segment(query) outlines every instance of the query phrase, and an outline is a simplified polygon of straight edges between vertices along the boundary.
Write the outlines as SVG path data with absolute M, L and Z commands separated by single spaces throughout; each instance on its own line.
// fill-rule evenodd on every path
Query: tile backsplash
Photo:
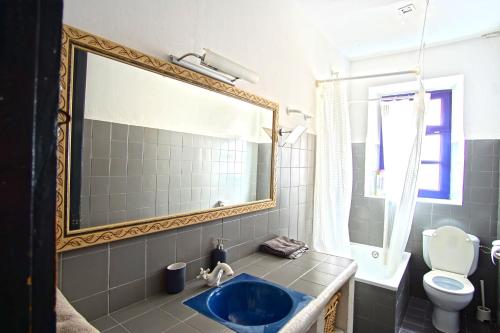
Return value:
M 417 203 L 411 232 L 406 251 L 411 252 L 410 267 L 410 283 L 412 296 L 426 298 L 422 283 L 422 277 L 429 269 L 423 260 L 422 247 L 422 230 L 430 228 L 435 228 L 445 225 L 453 225 L 480 238 L 481 244 L 490 247 L 492 240 L 496 238 L 497 228 L 499 173 L 500 140 L 467 140 L 466 145 L 463 197 L 463 206 L 426 203 Z M 384 211 L 384 203 L 382 199 L 364 197 L 364 144 L 353 144 L 353 163 L 354 171 L 353 194 L 349 226 L 351 241 L 376 246 L 382 246 Z M 480 254 L 478 269 L 470 278 L 476 289 L 475 297 L 469 308 L 473 310 L 479 301 L 479 280 L 483 278 L 488 289 L 487 296 L 487 302 L 493 306 L 496 302 L 496 271 L 486 254 Z
M 187 279 L 193 279 L 199 272 L 199 267 L 208 267 L 210 251 L 214 248 L 216 237 L 224 237 L 230 240 L 226 245 L 230 262 L 255 252 L 260 243 L 276 235 L 287 235 L 294 238 L 307 241 L 312 233 L 312 204 L 313 196 L 315 135 L 305 134 L 293 146 L 279 147 L 278 152 L 277 184 L 278 188 L 277 206 L 274 208 L 158 233 L 72 251 L 64 252 L 58 256 L 58 285 L 73 306 L 88 319 L 92 320 L 130 304 L 165 290 L 163 268 L 174 262 L 182 261 L 187 263 Z M 257 173 L 268 166 L 258 164 Z M 258 153 L 265 154 L 267 149 L 259 147 Z

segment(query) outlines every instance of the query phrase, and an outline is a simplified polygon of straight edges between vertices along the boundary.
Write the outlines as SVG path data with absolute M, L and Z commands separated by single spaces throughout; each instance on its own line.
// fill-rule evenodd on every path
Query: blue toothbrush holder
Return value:
M 166 271 L 166 290 L 168 294 L 173 294 L 178 293 L 184 290 L 186 277 L 186 263 L 181 262 L 175 263 L 167 266 Z

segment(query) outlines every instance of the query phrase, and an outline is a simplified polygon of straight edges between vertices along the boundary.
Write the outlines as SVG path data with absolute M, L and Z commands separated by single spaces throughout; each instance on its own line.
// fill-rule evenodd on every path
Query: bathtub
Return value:
M 393 333 L 398 333 L 407 307 L 409 296 L 409 267 L 410 253 L 405 252 L 401 263 L 394 274 L 390 274 L 383 264 L 382 248 L 356 243 L 351 243 L 351 255 L 358 265 L 358 269 L 355 276 L 354 325 L 354 333 L 386 332 Z
M 394 274 L 390 275 L 383 263 L 383 249 L 378 247 L 355 243 L 351 243 L 351 255 L 358 265 L 358 269 L 354 280 L 368 284 L 395 291 L 397 290 L 407 268 L 411 254 L 407 252 L 403 252 L 403 260 Z M 379 257 L 375 258 L 374 255 Z

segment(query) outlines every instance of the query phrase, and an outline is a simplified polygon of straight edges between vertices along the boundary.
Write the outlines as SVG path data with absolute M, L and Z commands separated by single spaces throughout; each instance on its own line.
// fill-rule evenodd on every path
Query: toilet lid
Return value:
M 450 272 L 462 275 L 467 276 L 470 270 L 474 257 L 474 249 L 472 241 L 466 233 L 458 228 L 450 226 L 447 226 L 436 229 L 429 242 L 429 256 L 432 269 Z

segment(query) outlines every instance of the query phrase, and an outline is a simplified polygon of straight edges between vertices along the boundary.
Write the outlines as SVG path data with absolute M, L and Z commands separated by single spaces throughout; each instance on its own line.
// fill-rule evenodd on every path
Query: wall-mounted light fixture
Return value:
M 259 77 L 257 73 L 239 64 L 216 53 L 208 49 L 203 49 L 203 54 L 200 55 L 196 53 L 188 53 L 178 58 L 172 55 L 169 56 L 169 60 L 175 64 L 184 67 L 202 74 L 210 76 L 220 81 L 233 85 L 236 80 L 241 79 L 252 83 L 256 83 L 259 81 Z M 188 57 L 194 57 L 200 60 L 200 64 L 198 64 L 184 60 Z

